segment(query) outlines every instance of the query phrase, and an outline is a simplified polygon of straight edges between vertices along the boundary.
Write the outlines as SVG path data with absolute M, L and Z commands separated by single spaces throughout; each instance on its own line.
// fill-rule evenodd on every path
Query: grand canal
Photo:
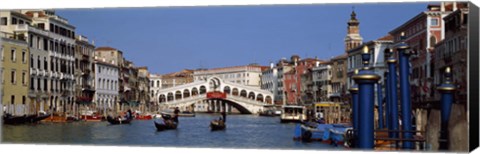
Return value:
M 209 128 L 209 123 L 212 119 L 220 117 L 219 115 L 199 114 L 195 117 L 179 117 L 180 124 L 177 130 L 172 130 L 157 132 L 152 120 L 137 120 L 128 125 L 111 125 L 107 122 L 83 122 L 61 123 L 43 123 L 31 125 L 22 125 L 16 126 L 4 125 L 2 131 L 2 142 L 9 143 L 19 143 L 66 144 L 99 145 L 123 145 L 146 146 L 173 147 L 193 147 L 224 148 L 287 149 L 334 149 L 341 148 L 318 142 L 304 143 L 292 140 L 295 124 L 281 124 L 278 117 L 263 117 L 252 115 L 229 115 L 227 118 L 227 130 L 211 132 Z

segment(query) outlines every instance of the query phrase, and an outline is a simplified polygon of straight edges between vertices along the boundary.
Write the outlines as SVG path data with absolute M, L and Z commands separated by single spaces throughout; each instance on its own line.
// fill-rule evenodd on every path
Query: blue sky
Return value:
M 331 4 L 297 5 L 231 6 L 185 7 L 114 8 L 78 9 L 62 9 L 56 10 L 57 14 L 68 19 L 70 23 L 76 26 L 76 33 L 87 36 L 90 40 L 94 40 L 97 47 L 108 46 L 122 50 L 126 58 L 134 62 L 136 66 L 148 66 L 150 72 L 163 74 L 178 71 L 184 69 L 209 68 L 244 65 L 252 63 L 267 65 L 271 62 L 275 62 L 284 57 L 288 58 L 294 54 L 304 57 L 317 57 L 325 60 L 344 53 L 344 45 L 343 40 L 346 35 L 347 24 L 353 5 L 360 23 L 360 32 L 365 42 L 382 37 L 395 28 L 426 9 L 428 3 L 369 3 L 367 4 Z

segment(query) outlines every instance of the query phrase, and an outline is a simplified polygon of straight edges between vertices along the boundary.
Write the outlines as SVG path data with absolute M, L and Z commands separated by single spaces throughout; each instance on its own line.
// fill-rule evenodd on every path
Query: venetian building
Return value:
M 119 97 L 119 86 L 118 82 L 119 78 L 119 71 L 118 66 L 111 62 L 105 61 L 107 60 L 102 58 L 100 59 L 95 59 L 94 64 L 95 80 L 94 84 L 95 92 L 93 102 L 93 109 L 100 111 L 100 113 L 107 114 L 107 113 L 116 112 L 120 110 Z
M 138 94 L 139 92 L 138 100 L 140 104 L 140 111 L 144 112 L 149 111 L 153 111 L 152 108 L 154 104 L 151 101 L 149 93 L 150 91 L 150 78 L 149 80 L 150 73 L 148 72 L 148 68 L 145 66 L 141 67 L 138 67 Z
M 76 37 L 75 58 L 75 83 L 76 81 L 75 90 L 75 96 L 77 104 L 87 105 L 91 105 L 93 97 L 95 92 L 94 81 L 95 77 L 94 66 L 94 61 L 95 47 L 92 40 L 91 44 L 86 36 L 79 35 Z
M 150 92 L 150 96 L 151 100 L 155 105 L 159 105 L 159 100 L 158 96 L 159 94 L 159 90 L 162 89 L 162 80 L 161 75 L 157 74 L 150 74 L 149 78 L 150 80 L 150 87 L 149 85 Z
M 0 36 L 0 41 L 1 45 L 0 49 L 1 53 L 0 67 L 1 82 L 0 97 L 3 107 L 2 105 L 3 112 L 16 116 L 29 115 L 38 113 L 34 104 L 28 103 L 27 98 L 28 93 L 29 65 L 28 54 L 29 56 L 29 49 L 25 40 L 19 39 L 17 38 L 2 32 Z

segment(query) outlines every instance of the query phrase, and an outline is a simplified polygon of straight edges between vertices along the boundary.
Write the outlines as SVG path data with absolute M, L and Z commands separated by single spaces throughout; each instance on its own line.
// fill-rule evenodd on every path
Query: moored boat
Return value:
M 7 114 L 3 116 L 3 123 L 6 124 L 13 125 L 22 124 L 26 122 L 26 117 L 27 117 L 26 115 L 22 116 L 13 116 L 9 114 Z
M 130 118 L 114 118 L 110 116 L 107 116 L 107 120 L 110 124 L 114 125 L 121 124 L 130 124 L 130 123 L 132 119 Z
M 137 120 L 149 120 L 153 119 L 153 116 L 151 115 L 136 115 L 135 118 Z
M 80 118 L 81 119 L 85 121 L 93 122 L 97 122 L 102 121 L 103 118 L 104 120 L 103 116 L 97 115 L 81 115 Z
M 51 116 L 49 115 L 51 114 L 43 114 L 41 115 L 35 116 L 31 121 L 32 123 L 36 123 L 41 121 Z

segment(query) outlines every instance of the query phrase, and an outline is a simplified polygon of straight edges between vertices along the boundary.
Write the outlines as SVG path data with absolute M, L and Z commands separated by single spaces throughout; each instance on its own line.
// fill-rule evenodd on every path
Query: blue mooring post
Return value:
M 378 127 L 379 129 L 383 129 L 383 110 L 382 103 L 383 105 L 382 101 L 383 99 L 382 92 L 382 85 L 381 83 L 377 83 L 377 93 L 378 99 L 377 103 L 378 107 Z
M 409 73 L 409 57 L 412 53 L 411 50 L 408 50 L 410 47 L 403 41 L 405 37 L 403 31 L 401 35 L 402 42 L 396 46 L 398 52 L 400 56 L 399 57 L 399 61 L 400 65 L 399 67 L 400 73 L 401 103 L 402 117 L 402 121 L 403 139 L 413 139 L 413 133 L 411 132 L 412 128 L 411 116 L 412 112 L 411 106 Z M 413 149 L 413 142 L 409 141 L 403 141 L 402 144 L 404 149 Z
M 358 147 L 361 149 L 374 149 L 374 86 L 380 78 L 380 76 L 375 74 L 374 72 L 370 70 L 369 65 L 370 55 L 367 46 L 364 46 L 364 50 L 362 54 L 362 59 L 364 67 L 360 72 L 352 77 L 358 85 L 359 91 L 359 113 L 360 115 L 358 131 Z
M 385 116 L 386 121 L 386 125 L 388 130 L 392 130 L 391 123 L 391 109 L 390 105 L 391 100 L 390 95 L 390 86 L 388 78 L 388 70 L 387 70 L 384 75 L 385 91 L 385 99 L 386 105 L 385 103 L 386 113 L 386 118 Z M 388 132 L 388 135 L 391 139 L 392 135 L 392 132 Z
M 395 63 L 396 65 L 396 60 L 393 56 L 393 52 L 390 48 L 388 54 L 389 58 L 387 60 L 389 71 L 388 77 L 390 104 L 390 113 L 389 117 L 391 128 L 390 130 L 394 130 L 395 131 L 399 130 L 398 110 L 397 85 L 397 79 L 396 68 Z M 391 135 L 392 138 L 397 138 L 399 137 L 398 132 L 392 132 Z
M 355 85 L 349 89 L 349 90 L 352 96 L 352 105 L 353 123 L 353 129 L 356 131 L 354 132 L 355 138 L 354 147 L 358 147 L 358 138 L 357 133 L 358 135 L 359 114 L 359 110 L 358 93 L 358 87 Z M 355 70 L 355 74 L 358 74 L 358 70 Z
M 441 94 L 441 133 L 442 131 L 441 138 L 447 141 L 442 143 L 441 142 L 440 147 L 441 149 L 446 150 L 448 149 L 448 134 L 449 136 L 448 128 L 448 124 L 451 111 L 451 107 L 453 102 L 453 96 L 454 92 L 456 89 L 451 80 L 452 74 L 449 66 L 445 70 L 445 79 L 444 81 L 437 89 Z

